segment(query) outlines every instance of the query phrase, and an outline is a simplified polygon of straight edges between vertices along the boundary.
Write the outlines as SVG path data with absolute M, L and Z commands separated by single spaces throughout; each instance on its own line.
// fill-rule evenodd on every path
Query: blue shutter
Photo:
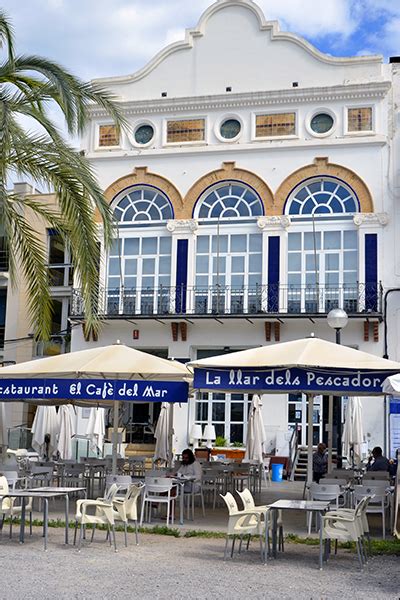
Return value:
M 267 294 L 268 308 L 268 312 L 277 312 L 279 309 L 279 282 L 280 260 L 280 236 L 272 236 L 268 238 L 268 290 Z
M 377 234 L 366 234 L 365 237 L 365 310 L 377 311 L 378 307 L 378 281 L 377 277 L 378 275 L 377 252 Z
M 175 300 L 176 312 L 177 314 L 186 312 L 186 303 L 187 281 L 188 255 L 188 239 L 182 239 L 177 241 L 177 258 L 176 281 L 176 291 Z

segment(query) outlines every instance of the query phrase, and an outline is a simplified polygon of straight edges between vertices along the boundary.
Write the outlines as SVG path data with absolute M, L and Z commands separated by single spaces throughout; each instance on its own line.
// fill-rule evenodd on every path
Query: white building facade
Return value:
M 81 142 L 118 221 L 118 238 L 101 260 L 99 310 L 106 320 L 98 340 L 85 340 L 79 323 L 83 320 L 79 289 L 75 289 L 71 307 L 72 351 L 117 341 L 167 357 L 185 360 L 314 335 L 334 341 L 334 332 L 328 327 L 326 315 L 335 306 L 345 309 L 350 319 L 341 336 L 341 343 L 399 361 L 397 349 L 400 297 L 390 294 L 386 316 L 383 301 L 386 290 L 400 286 L 400 274 L 397 148 L 398 144 L 398 66 L 383 63 L 382 57 L 335 58 L 321 53 L 301 38 L 280 31 L 276 22 L 267 22 L 258 6 L 249 0 L 218 0 L 205 11 L 196 28 L 187 31 L 185 40 L 169 46 L 136 74 L 97 81 L 116 95 L 131 127 L 119 133 L 101 109 L 92 109 L 92 122 Z M 249 396 L 245 394 L 202 394 L 174 411 L 175 451 L 179 451 L 189 443 L 188 434 L 193 423 L 212 424 L 227 443 L 245 443 Z M 306 443 L 306 401 L 301 396 L 265 396 L 263 409 L 269 449 L 282 452 L 287 431 L 297 426 L 300 443 Z M 363 398 L 365 430 L 370 446 L 387 442 L 384 398 Z M 146 442 L 146 424 L 157 418 L 158 406 L 133 405 L 126 409 L 127 442 Z M 315 402 L 314 443 L 326 438 L 327 398 Z M 388 323 L 386 347 L 384 317 Z

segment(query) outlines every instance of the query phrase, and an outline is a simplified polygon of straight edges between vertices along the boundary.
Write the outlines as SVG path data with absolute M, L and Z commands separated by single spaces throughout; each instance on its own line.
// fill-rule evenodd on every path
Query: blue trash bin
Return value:
M 275 482 L 281 482 L 283 478 L 283 469 L 284 465 L 282 464 L 275 464 L 275 463 L 271 465 L 272 471 L 272 481 Z

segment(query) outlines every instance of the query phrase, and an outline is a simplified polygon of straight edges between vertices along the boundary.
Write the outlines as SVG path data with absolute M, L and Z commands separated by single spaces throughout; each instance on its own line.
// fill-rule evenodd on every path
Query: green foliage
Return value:
M 100 323 L 97 315 L 98 255 L 98 231 L 93 212 L 96 208 L 103 223 L 104 247 L 110 246 L 114 229 L 113 217 L 88 160 L 65 141 L 52 120 L 51 114 L 60 109 L 70 135 L 81 134 L 89 122 L 91 106 L 101 106 L 119 127 L 126 124 L 121 112 L 108 91 L 80 80 L 56 63 L 38 56 L 16 56 L 14 50 L 14 37 L 11 25 L 4 13 L 0 11 L 0 223 L 5 239 L 5 248 L 8 252 L 10 279 L 14 287 L 20 274 L 25 281 L 28 296 L 27 303 L 30 321 L 37 337 L 46 340 L 51 333 L 52 303 L 49 286 L 46 246 L 36 233 L 35 220 L 49 228 L 56 229 L 69 245 L 81 284 L 87 331 L 97 332 Z M 56 204 L 52 209 L 40 195 L 19 196 L 7 190 L 7 182 L 16 175 L 56 194 Z M 21 125 L 21 117 L 35 124 L 28 130 Z
M 232 443 L 232 447 L 237 448 L 242 448 L 244 447 L 243 443 L 236 441 Z
M 215 442 L 215 447 L 225 447 L 227 443 L 227 439 L 222 436 L 217 436 Z

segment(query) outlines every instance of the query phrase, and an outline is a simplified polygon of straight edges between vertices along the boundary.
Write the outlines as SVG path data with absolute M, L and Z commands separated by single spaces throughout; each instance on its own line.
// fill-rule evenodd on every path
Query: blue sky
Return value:
M 185 28 L 195 26 L 200 15 L 213 0 L 0 0 L 0 6 L 10 17 L 14 25 L 18 52 L 23 53 L 35 53 L 56 60 L 84 79 L 131 73 L 144 65 L 156 52 L 169 43 L 183 38 Z M 377 53 L 387 56 L 400 54 L 400 0 L 258 0 L 267 19 L 278 19 L 282 29 L 296 33 L 306 38 L 322 51 L 335 55 L 342 56 Z

